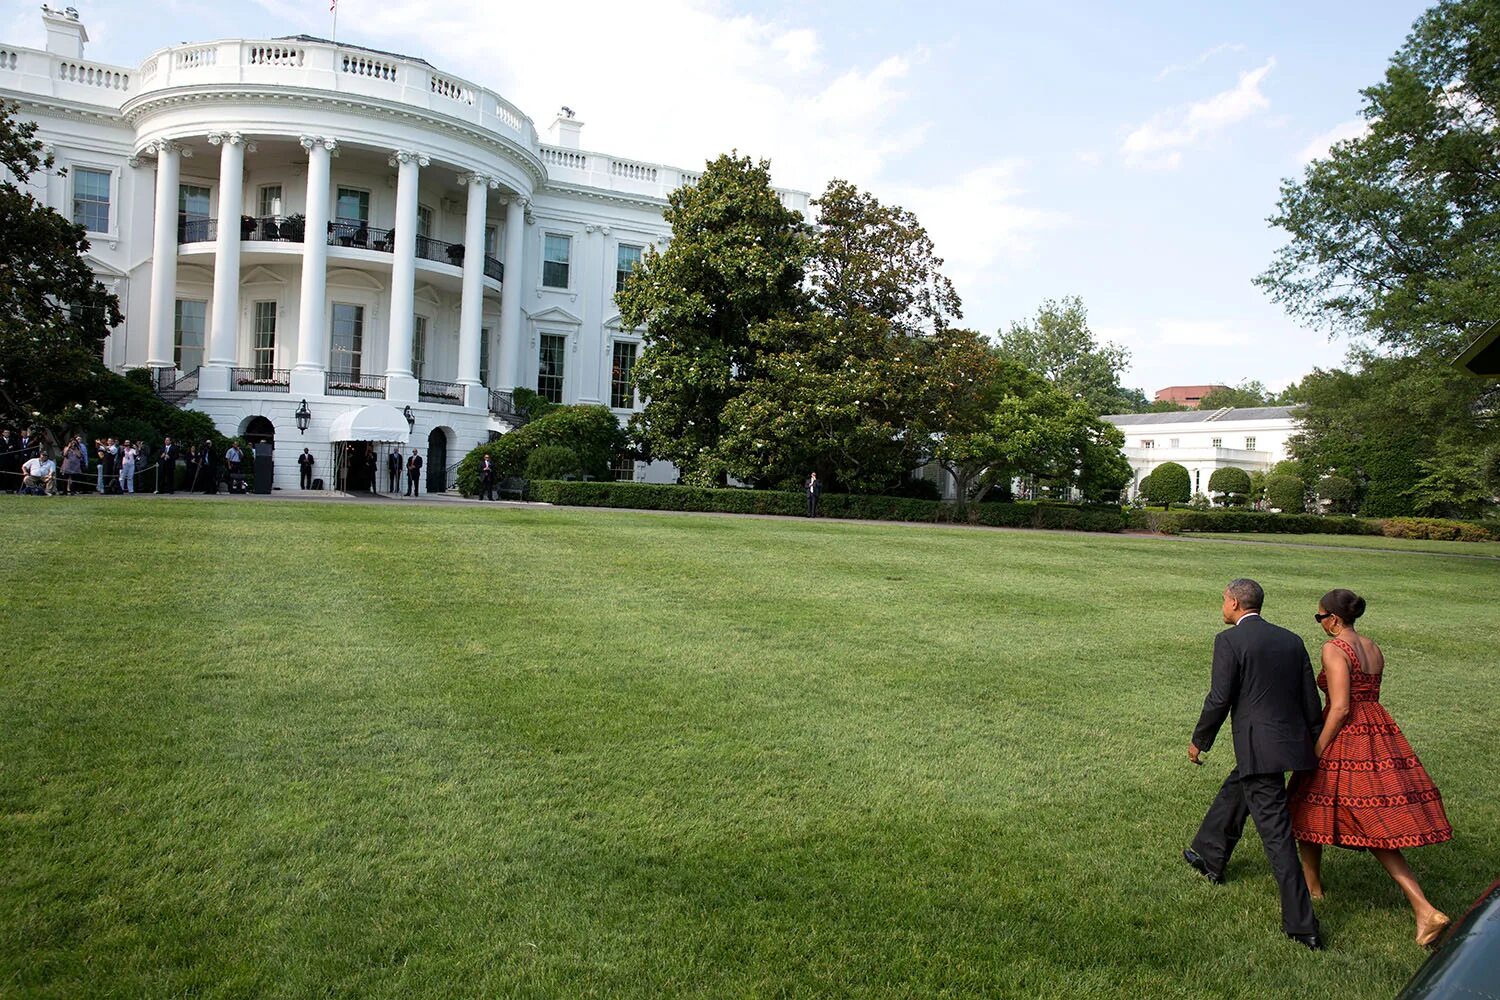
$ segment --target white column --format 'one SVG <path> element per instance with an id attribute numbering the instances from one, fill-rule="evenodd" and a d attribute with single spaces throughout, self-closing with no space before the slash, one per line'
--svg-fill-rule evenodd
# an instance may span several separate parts
<path id="1" fill-rule="evenodd" d="M 210 322 L 207 363 L 200 385 L 201 390 L 229 391 L 228 370 L 236 362 L 239 309 L 241 240 L 240 225 L 243 203 L 245 143 L 239 132 L 213 132 L 208 135 L 209 143 L 220 146 L 221 154 L 212 314 Z"/>
<path id="2" fill-rule="evenodd" d="M 479 371 L 483 300 L 484 240 L 489 189 L 499 186 L 493 178 L 471 173 L 464 180 L 467 190 L 464 266 L 462 289 L 457 381 L 465 387 L 466 403 L 470 406 L 487 405 Z"/>
<path id="3" fill-rule="evenodd" d="M 391 305 L 386 370 L 388 399 L 409 402 L 417 401 L 418 389 L 412 370 L 412 343 L 414 316 L 415 249 L 420 168 L 429 164 L 428 156 L 399 149 L 389 159 L 389 164 L 398 170 L 391 287 Z"/>
<path id="4" fill-rule="evenodd" d="M 499 368 L 497 378 L 497 388 L 511 390 L 516 386 L 519 375 L 521 320 L 525 214 L 526 200 L 518 195 L 511 197 L 506 206 L 504 276 L 502 284 L 501 317 L 499 333 Z"/>
<path id="5" fill-rule="evenodd" d="M 146 147 L 156 152 L 157 160 L 153 253 L 150 298 L 150 320 L 147 365 L 152 368 L 172 368 L 174 364 L 174 346 L 177 258 L 177 226 L 181 147 L 174 142 L 159 140 Z"/>
<path id="6" fill-rule="evenodd" d="M 300 302 L 298 325 L 298 361 L 293 376 L 292 395 L 323 395 L 325 391 L 324 376 L 328 361 L 328 345 L 326 312 L 327 230 L 330 213 L 331 155 L 337 144 L 335 139 L 320 136 L 302 136 L 299 140 L 309 155 L 305 211 Z"/>

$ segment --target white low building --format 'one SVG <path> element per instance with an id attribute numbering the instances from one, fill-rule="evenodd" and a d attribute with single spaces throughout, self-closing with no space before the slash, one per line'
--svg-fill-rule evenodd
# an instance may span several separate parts
<path id="1" fill-rule="evenodd" d="M 17 102 L 60 169 L 34 177 L 34 195 L 88 230 L 90 265 L 119 300 L 126 319 L 107 341 L 104 360 L 116 370 L 149 366 L 168 397 L 209 414 L 225 435 L 275 436 L 278 487 L 297 486 L 296 453 L 312 448 L 319 478 L 333 481 L 340 458 L 368 442 L 339 439 L 362 427 L 424 452 L 433 483 L 472 446 L 510 428 L 510 389 L 523 385 L 556 402 L 606 404 L 624 420 L 639 404 L 627 384 L 642 338 L 621 324 L 614 293 L 648 246 L 664 246 L 671 233 L 662 216 L 669 191 L 697 180 L 697 172 L 584 150 L 572 112 L 560 113 L 543 143 L 530 118 L 500 95 L 414 58 L 306 37 L 181 44 L 150 53 L 138 66 L 102 65 L 83 58 L 87 33 L 75 12 L 44 9 L 46 50 L 0 44 L 0 98 Z M 674 469 L 623 463 L 621 478 L 671 479 Z M 805 213 L 808 195 L 784 190 L 783 202 Z M 299 435 L 293 417 L 304 401 L 312 420 Z"/>
<path id="2" fill-rule="evenodd" d="M 1134 473 L 1129 492 L 1134 496 L 1142 480 L 1164 462 L 1176 462 L 1189 470 L 1193 492 L 1207 494 L 1211 475 L 1217 468 L 1234 467 L 1250 472 L 1270 470 L 1275 464 L 1291 457 L 1287 444 L 1298 429 L 1293 407 L 1279 406 L 1178 412 L 1106 415 L 1103 419 L 1119 428 L 1125 437 L 1124 453 Z"/>

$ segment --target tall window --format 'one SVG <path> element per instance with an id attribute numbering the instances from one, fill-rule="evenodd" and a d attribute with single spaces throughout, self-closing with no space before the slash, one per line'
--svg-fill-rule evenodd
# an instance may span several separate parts
<path id="1" fill-rule="evenodd" d="M 273 301 L 259 301 L 254 304 L 252 358 L 255 379 L 272 379 L 275 366 L 275 347 L 277 312 L 277 303 Z"/>
<path id="2" fill-rule="evenodd" d="M 557 335 L 542 335 L 540 339 L 537 393 L 549 402 L 561 404 L 563 400 L 564 366 L 566 337 Z"/>
<path id="3" fill-rule="evenodd" d="M 361 373 L 363 306 L 339 303 L 333 305 L 333 318 L 330 351 L 330 372 L 339 378 L 352 381 L 358 379 Z"/>
<path id="4" fill-rule="evenodd" d="M 415 377 L 420 379 L 424 376 L 427 339 L 427 317 L 419 315 L 414 316 L 411 353 L 412 357 L 412 370 Z"/>
<path id="5" fill-rule="evenodd" d="M 613 477 L 616 481 L 635 481 L 635 459 L 629 452 L 622 452 L 615 456 L 611 466 Z"/>
<path id="6" fill-rule="evenodd" d="M 1255 437 L 1251 436 L 1247 436 L 1245 439 L 1245 450 L 1250 451 L 1257 451 L 1257 441 Z"/>
<path id="7" fill-rule="evenodd" d="M 551 288 L 569 288 L 569 275 L 571 244 L 571 237 L 553 234 L 546 234 L 544 240 L 544 251 L 542 285 Z"/>
<path id="8" fill-rule="evenodd" d="M 616 341 L 613 346 L 613 353 L 610 389 L 610 406 L 619 409 L 634 409 L 635 399 L 631 381 L 637 353 L 637 345 L 633 342 Z"/>
<path id="9" fill-rule="evenodd" d="M 616 292 L 622 291 L 631 271 L 641 263 L 643 248 L 639 246 L 624 244 L 620 244 L 617 248 Z"/>
<path id="10" fill-rule="evenodd" d="M 262 218 L 283 216 L 283 197 L 281 185 L 264 185 L 259 188 L 258 195 L 258 216 Z"/>
<path id="11" fill-rule="evenodd" d="M 73 221 L 90 232 L 108 233 L 110 224 L 110 192 L 111 174 L 107 171 L 84 168 L 73 168 Z"/>
<path id="12" fill-rule="evenodd" d="M 1180 438 L 1171 438 L 1169 441 L 1169 448 L 1176 449 L 1180 447 Z"/>
<path id="13" fill-rule="evenodd" d="M 207 301 L 198 300 L 176 300 L 174 331 L 174 365 L 179 371 L 189 372 L 200 367 L 203 361 L 205 338 Z"/>
<path id="14" fill-rule="evenodd" d="M 479 379 L 482 385 L 488 387 L 489 378 L 491 329 L 487 327 L 482 327 L 480 333 Z"/>
<path id="15" fill-rule="evenodd" d="M 179 188 L 179 239 L 184 242 L 202 242 L 210 239 L 210 217 L 211 191 L 207 187 L 183 184 Z"/>
<path id="16" fill-rule="evenodd" d="M 485 227 L 485 253 L 490 256 L 498 258 L 498 226 L 491 224 Z"/>
<path id="17" fill-rule="evenodd" d="M 1150 449 L 1154 448 L 1154 440 L 1150 439 L 1142 439 L 1140 447 L 1144 449 Z"/>
<path id="18" fill-rule="evenodd" d="M 368 224 L 370 196 L 369 191 L 339 187 L 337 193 L 335 218 L 339 222 Z"/>
<path id="19" fill-rule="evenodd" d="M 424 238 L 432 237 L 433 211 L 429 206 L 419 206 L 417 212 L 417 236 Z"/>
<path id="20" fill-rule="evenodd" d="M 1211 445 L 1214 449 L 1218 449 L 1222 448 L 1222 438 L 1216 437 L 1211 439 Z"/>

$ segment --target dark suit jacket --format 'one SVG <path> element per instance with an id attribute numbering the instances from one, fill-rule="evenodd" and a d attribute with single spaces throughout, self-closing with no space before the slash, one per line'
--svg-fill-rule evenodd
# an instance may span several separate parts
<path id="1" fill-rule="evenodd" d="M 1219 633 L 1215 639 L 1211 685 L 1192 742 L 1206 752 L 1212 745 L 1227 715 L 1232 717 L 1232 734 L 1239 773 L 1260 774 L 1313 769 L 1316 765 L 1315 740 L 1322 724 L 1318 692 L 1306 648 L 1299 635 L 1254 615 Z"/>

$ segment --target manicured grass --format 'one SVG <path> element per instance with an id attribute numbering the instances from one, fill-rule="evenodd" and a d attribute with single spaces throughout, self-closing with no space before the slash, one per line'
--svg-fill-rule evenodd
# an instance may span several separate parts
<path id="1" fill-rule="evenodd" d="M 1186 537 L 1263 542 L 1285 544 L 1360 548 L 1480 556 L 1500 559 L 1500 545 L 1492 542 L 1466 542 L 1423 539 L 1389 538 L 1384 536 L 1315 534 L 1251 534 L 1247 533 L 1195 532 Z"/>
<path id="2" fill-rule="evenodd" d="M 1274 886 L 1252 832 L 1219 889 L 1193 875 L 1178 856 L 1233 758 L 1227 736 L 1201 769 L 1183 753 L 1204 692 L 1221 588 L 1230 576 L 1253 574 L 1269 589 L 1268 616 L 1314 637 L 1313 602 L 1336 584 L 1368 593 L 1368 630 L 1388 652 L 1387 701 L 1443 790 L 1458 839 L 1412 855 L 1431 897 L 1455 915 L 1500 871 L 1500 803 L 1493 790 L 1500 651 L 1492 604 L 1500 569 L 1484 560 L 1135 538 L 597 512 L 315 504 L 262 500 L 0 500 L 0 642 L 0 996 L 53 997 L 909 997 L 918 996 L 1346 998 L 1390 997 L 1421 962 L 1406 904 L 1371 858 L 1337 851 L 1325 864 L 1330 896 L 1318 909 L 1333 950 L 1316 956 L 1280 937 Z"/>

